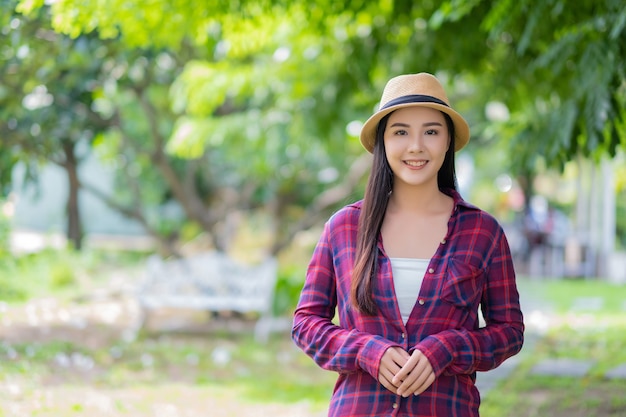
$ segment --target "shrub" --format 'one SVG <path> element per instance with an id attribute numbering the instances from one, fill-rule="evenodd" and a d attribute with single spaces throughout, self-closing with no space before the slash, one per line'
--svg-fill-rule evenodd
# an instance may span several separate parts
<path id="1" fill-rule="evenodd" d="M 279 315 L 291 314 L 297 303 L 303 284 L 306 270 L 300 265 L 292 265 L 281 268 L 278 276 L 274 298 L 274 304 L 273 308 L 274 314 Z"/>
<path id="2" fill-rule="evenodd" d="M 66 288 L 76 284 L 77 280 L 75 271 L 68 261 L 60 261 L 62 262 L 52 265 L 50 276 L 50 284 L 53 289 L 57 289 Z"/>

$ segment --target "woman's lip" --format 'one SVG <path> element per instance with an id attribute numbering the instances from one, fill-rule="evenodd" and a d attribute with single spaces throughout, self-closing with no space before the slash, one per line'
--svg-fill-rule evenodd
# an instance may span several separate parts
<path id="1" fill-rule="evenodd" d="M 427 164 L 429 162 L 426 160 L 421 160 L 417 161 L 413 160 L 406 160 L 403 163 L 411 168 L 421 168 Z"/>

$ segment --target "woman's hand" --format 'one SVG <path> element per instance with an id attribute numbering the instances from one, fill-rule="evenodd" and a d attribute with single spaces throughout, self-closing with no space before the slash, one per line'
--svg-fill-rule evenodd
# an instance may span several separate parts
<path id="1" fill-rule="evenodd" d="M 395 394 L 398 394 L 397 390 L 400 383 L 395 384 L 392 382 L 400 370 L 406 365 L 410 358 L 410 356 L 406 351 L 399 347 L 392 347 L 387 349 L 381 359 L 378 378 L 379 382 L 387 389 Z"/>
<path id="2" fill-rule="evenodd" d="M 435 380 L 435 375 L 432 366 L 426 356 L 420 350 L 415 350 L 399 371 L 395 372 L 395 376 L 391 380 L 391 386 L 397 387 L 396 394 L 406 397 L 412 394 L 418 395 L 430 387 Z"/>

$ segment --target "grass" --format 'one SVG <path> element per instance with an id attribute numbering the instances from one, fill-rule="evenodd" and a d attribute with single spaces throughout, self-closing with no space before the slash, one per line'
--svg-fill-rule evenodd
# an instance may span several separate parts
<path id="1" fill-rule="evenodd" d="M 576 417 L 626 416 L 626 380 L 609 380 L 603 376 L 609 370 L 626 363 L 626 311 L 623 306 L 626 301 L 626 286 L 618 286 L 596 280 L 581 281 L 573 280 L 557 281 L 521 281 L 521 287 L 524 295 L 537 297 L 552 307 L 555 320 L 553 326 L 534 346 L 522 352 L 523 362 L 513 373 L 486 396 L 481 407 L 481 416 L 486 417 L 507 416 L 512 417 L 559 416 Z M 543 376 L 536 375 L 531 372 L 534 365 L 547 358 L 568 358 L 594 361 L 594 365 L 586 376 L 582 378 Z"/>
<path id="2" fill-rule="evenodd" d="M 538 280 L 522 279 L 519 284 L 524 293 L 544 301 L 550 305 L 557 313 L 562 314 L 570 312 L 574 307 L 581 312 L 593 311 L 594 315 L 605 314 L 610 315 L 624 313 L 626 306 L 626 286 L 613 284 L 604 281 L 592 279 Z M 594 309 L 594 304 L 602 299 L 600 307 Z"/>
<path id="3" fill-rule="evenodd" d="M 287 335 L 275 335 L 266 346 L 256 343 L 249 334 L 214 333 L 206 334 L 141 334 L 136 338 L 118 337 L 88 348 L 80 338 L 64 340 L 52 336 L 24 343 L 2 341 L 0 332 L 0 416 L 130 416 L 137 417 L 163 415 L 172 407 L 180 412 L 167 415 L 212 415 L 211 411 L 221 410 L 219 415 L 256 415 L 278 417 L 283 415 L 324 416 L 336 375 L 319 368 L 294 346 Z M 481 417 L 559 417 L 626 416 L 626 381 L 605 379 L 603 374 L 626 361 L 626 287 L 593 280 L 520 280 L 520 286 L 523 297 L 530 297 L 534 303 L 552 309 L 551 327 L 536 343 L 527 345 L 520 355 L 520 364 L 511 375 L 486 395 L 481 408 Z M 0 269 L 0 281 L 15 283 L 18 275 L 26 298 L 44 295 L 69 300 L 80 290 L 106 284 L 108 269 L 135 265 L 139 256 L 100 253 L 82 254 L 51 254 L 15 261 L 10 268 Z M 544 358 L 561 358 L 594 359 L 595 365 L 585 378 L 560 378 L 532 375 L 532 367 Z M 99 334 L 107 329 L 93 325 L 83 331 Z M 58 275 L 45 274 L 57 264 Z M 9 308 L 20 308 L 20 303 L 14 299 Z M 225 408 L 228 404 L 236 405 L 232 414 Z M 72 265 L 71 275 L 63 265 Z M 0 326 L 4 314 L 0 308 Z M 166 407 L 157 413 L 156 406 Z M 529 320 L 533 312 L 525 312 Z"/>
<path id="4" fill-rule="evenodd" d="M 275 337 L 266 345 L 259 345 L 249 336 L 207 339 L 199 335 L 168 335 L 155 338 L 141 338 L 129 343 L 120 342 L 94 350 L 87 349 L 76 344 L 67 342 L 30 343 L 7 346 L 0 345 L 0 354 L 3 358 L 1 366 L 3 377 L 25 375 L 36 375 L 39 379 L 59 378 L 65 381 L 79 382 L 83 376 L 89 376 L 90 382 L 100 387 L 121 387 L 137 385 L 158 385 L 166 382 L 219 387 L 236 387 L 238 391 L 245 391 L 248 398 L 286 401 L 301 398 L 304 392 L 313 399 L 328 398 L 328 387 L 322 389 L 315 383 L 320 375 L 311 371 L 310 360 L 300 355 L 285 337 Z M 262 375 L 263 384 L 257 384 Z M 290 372 L 275 372 L 278 370 L 287 370 Z"/>
<path id="5" fill-rule="evenodd" d="M 196 392 L 189 402 L 199 402 L 201 397 L 230 398 L 252 405 L 262 403 L 295 404 L 305 401 L 310 411 L 324 411 L 333 385 L 334 375 L 317 368 L 310 359 L 301 354 L 285 335 L 273 337 L 267 345 L 259 345 L 248 335 L 209 337 L 205 335 L 179 335 L 140 338 L 128 343 L 120 342 L 91 351 L 74 343 L 54 342 L 39 344 L 0 345 L 0 386 L 13 384 L 21 387 L 23 400 L 34 401 L 51 386 L 78 387 L 86 385 L 103 392 L 142 392 L 142 398 L 129 404 L 129 414 L 121 411 L 112 415 L 133 415 L 150 403 L 148 399 L 166 387 L 171 391 L 162 400 L 171 399 L 175 392 L 183 391 Z M 91 415 L 89 404 L 80 400 L 80 390 L 76 390 L 72 403 L 56 403 L 55 410 L 72 408 L 72 415 Z M 9 398 L 0 394 L 0 411 L 3 404 L 11 403 Z"/>
<path id="6" fill-rule="evenodd" d="M 63 311 L 84 310 L 86 301 L 83 296 L 94 289 L 107 286 L 112 273 L 123 269 L 134 270 L 142 264 L 143 254 L 131 254 L 106 251 L 86 251 L 82 253 L 46 251 L 38 254 L 0 260 L 0 416 L 98 416 L 100 405 L 107 403 L 107 416 L 143 416 L 166 415 L 151 408 L 162 402 L 195 415 L 206 415 L 207 409 L 225 410 L 225 404 L 248 405 L 248 410 L 255 410 L 258 404 L 270 404 L 268 414 L 277 417 L 283 404 L 299 408 L 302 412 L 324 412 L 336 376 L 318 368 L 312 361 L 297 350 L 287 335 L 276 335 L 268 344 L 260 345 L 248 334 L 209 333 L 205 334 L 139 334 L 137 339 L 128 340 L 121 334 L 112 339 L 100 336 L 113 331 L 101 324 L 88 327 L 81 331 L 53 327 L 45 319 L 46 309 L 37 307 L 38 321 L 43 327 L 34 338 L 33 329 L 26 317 L 35 310 L 24 304 L 27 300 L 54 297 Z M 92 399 L 94 391 L 105 397 L 96 400 Z M 138 274 L 129 273 L 128 278 L 138 278 Z M 4 337 L 6 331 L 13 332 L 12 337 Z M 10 323 L 12 328 L 3 328 L 3 323 Z M 232 415 L 227 410 L 218 415 Z M 24 334 L 15 338 L 15 332 Z"/>
<path id="7" fill-rule="evenodd" d="M 65 298 L 74 296 L 94 285 L 102 285 L 112 270 L 132 267 L 137 265 L 146 257 L 145 253 L 140 252 L 105 250 L 86 250 L 79 252 L 68 250 L 58 250 L 48 249 L 37 253 L 18 256 L 8 256 L 0 257 L 0 302 L 17 303 L 24 302 L 31 298 L 45 296 L 52 294 L 56 297 Z"/>

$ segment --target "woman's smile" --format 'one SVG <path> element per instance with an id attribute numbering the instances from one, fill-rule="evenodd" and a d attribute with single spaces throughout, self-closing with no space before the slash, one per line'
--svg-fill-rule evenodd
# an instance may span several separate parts
<path id="1" fill-rule="evenodd" d="M 426 160 L 405 160 L 404 163 L 413 169 L 419 169 L 421 168 L 429 162 Z"/>
<path id="2" fill-rule="evenodd" d="M 384 132 L 384 141 L 387 160 L 395 178 L 394 187 L 403 184 L 413 186 L 429 185 L 437 189 L 438 172 L 443 164 L 449 147 L 450 139 L 449 133 L 443 113 L 438 110 L 422 107 L 408 107 L 394 111 L 390 116 Z"/>

